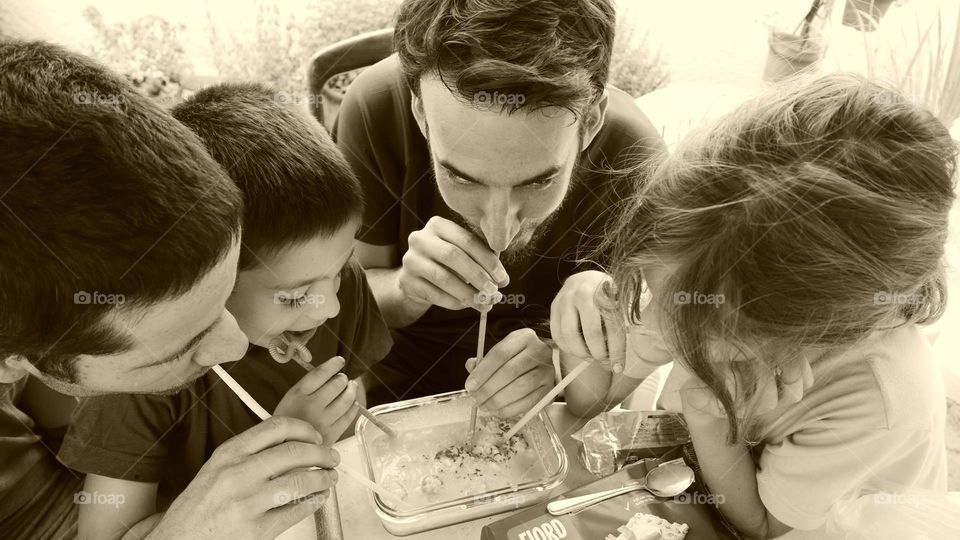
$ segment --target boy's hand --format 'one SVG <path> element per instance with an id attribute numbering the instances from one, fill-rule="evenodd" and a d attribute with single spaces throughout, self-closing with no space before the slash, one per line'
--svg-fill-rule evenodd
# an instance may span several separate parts
<path id="1" fill-rule="evenodd" d="M 234 540 L 273 538 L 319 509 L 337 481 L 337 473 L 333 469 L 341 461 L 336 451 L 324 446 L 318 432 L 308 422 L 278 416 L 266 420 L 219 446 L 188 487 L 175 499 L 166 513 L 147 538 L 151 540 L 196 539 L 228 538 Z"/>
<path id="2" fill-rule="evenodd" d="M 606 369 L 621 371 L 625 360 L 626 336 L 624 326 L 611 314 L 606 312 L 597 305 L 596 296 L 601 286 L 612 279 L 606 274 L 598 271 L 585 271 L 573 275 L 566 279 L 561 289 L 551 304 L 551 316 L 550 321 L 552 337 L 558 348 L 565 353 L 578 358 L 591 359 Z"/>
<path id="3" fill-rule="evenodd" d="M 349 381 L 347 376 L 339 371 L 346 365 L 344 359 L 338 356 L 331 359 L 305 374 L 303 378 L 288 390 L 273 413 L 278 416 L 287 416 L 300 419 L 310 423 L 320 432 L 324 440 L 330 443 L 337 441 L 359 414 L 355 403 L 357 392 L 356 382 Z"/>

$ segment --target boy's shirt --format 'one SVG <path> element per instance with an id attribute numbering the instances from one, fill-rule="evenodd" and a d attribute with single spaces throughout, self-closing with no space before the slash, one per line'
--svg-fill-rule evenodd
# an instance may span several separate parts
<path id="1" fill-rule="evenodd" d="M 185 488 L 221 443 L 261 422 L 211 370 L 187 387 L 169 395 L 115 395 L 86 399 L 78 408 L 59 454 L 60 459 L 68 466 L 81 472 L 126 480 L 159 484 L 158 501 L 163 508 Z M 341 310 L 337 317 L 327 320 L 308 343 L 314 365 L 318 365 L 339 354 L 346 360 L 345 372 L 352 380 L 385 356 L 393 343 L 359 264 L 352 260 L 345 269 L 339 293 Z M 287 391 L 307 373 L 296 361 L 281 364 L 273 360 L 265 348 L 252 347 L 241 361 L 221 364 L 267 411 L 273 411 Z"/>

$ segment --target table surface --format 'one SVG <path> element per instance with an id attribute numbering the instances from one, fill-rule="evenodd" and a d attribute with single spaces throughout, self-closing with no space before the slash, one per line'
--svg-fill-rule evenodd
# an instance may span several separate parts
<path id="1" fill-rule="evenodd" d="M 366 491 L 358 482 L 345 475 L 341 475 L 336 488 L 343 532 L 346 539 L 360 538 L 367 540 L 388 540 L 397 538 L 384 529 L 372 506 Z M 569 436 L 581 428 L 586 421 L 569 413 L 564 403 L 553 403 L 548 406 L 546 411 L 560 437 L 568 457 L 568 473 L 562 485 L 553 492 L 554 497 L 598 478 L 584 468 L 577 457 L 577 442 Z M 479 538 L 483 526 L 501 519 L 510 513 L 504 513 L 404 537 L 417 540 L 448 540 L 452 538 L 471 539 Z M 363 471 L 358 442 L 354 436 L 338 442 L 335 446 L 341 456 L 342 462 L 356 471 Z"/>

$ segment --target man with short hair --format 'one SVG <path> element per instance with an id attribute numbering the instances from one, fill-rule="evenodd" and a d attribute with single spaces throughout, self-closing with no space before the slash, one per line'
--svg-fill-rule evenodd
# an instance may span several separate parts
<path id="1" fill-rule="evenodd" d="M 78 491 L 81 480 L 57 463 L 37 432 L 63 425 L 75 402 L 51 392 L 40 397 L 44 384 L 66 395 L 81 396 L 118 392 L 137 393 L 172 392 L 187 385 L 216 364 L 240 359 L 249 343 L 224 305 L 234 285 L 240 248 L 240 196 L 235 186 L 193 133 L 114 74 L 89 59 L 48 44 L 2 40 L 0 44 L 0 529 L 4 538 L 73 538 L 76 534 L 76 505 L 100 501 Z M 239 435 L 222 445 L 155 528 L 150 538 L 209 538 L 211 530 L 234 540 L 285 529 L 315 511 L 313 503 L 277 506 L 261 489 L 312 465 L 331 469 L 338 459 L 309 423 L 277 417 Z M 296 442 L 317 451 L 293 453 L 287 446 Z M 326 469 L 308 473 L 332 481 Z"/>
<path id="2" fill-rule="evenodd" d="M 614 172 L 664 147 L 661 137 L 626 93 L 606 85 L 617 17 L 610 0 L 485 0 L 407 0 L 400 6 L 394 40 L 397 54 L 367 69 L 349 86 L 334 130 L 337 141 L 364 185 L 368 204 L 357 251 L 385 317 L 394 330 L 395 349 L 364 379 L 372 403 L 466 388 L 483 408 L 508 417 L 525 412 L 554 385 L 554 373 L 547 338 L 553 301 L 561 287 L 594 290 L 608 278 L 584 262 L 604 232 L 610 209 L 633 187 L 632 180 Z M 479 365 L 474 359 L 477 342 L 477 310 L 486 310 L 491 297 L 496 302 L 489 314 L 489 348 Z M 601 327 L 597 313 L 584 313 L 584 332 Z M 592 351 L 602 361 L 607 351 Z"/>

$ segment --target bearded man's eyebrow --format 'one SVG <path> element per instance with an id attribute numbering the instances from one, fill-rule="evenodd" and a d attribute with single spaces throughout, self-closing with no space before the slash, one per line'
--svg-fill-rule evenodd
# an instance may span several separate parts
<path id="1" fill-rule="evenodd" d="M 539 183 L 551 178 L 562 170 L 559 166 L 554 165 L 545 170 L 514 185 L 514 187 L 519 187 Z M 486 186 L 486 182 L 464 173 L 445 160 L 441 159 L 437 163 L 449 172 L 461 178 L 470 182 Z"/>

